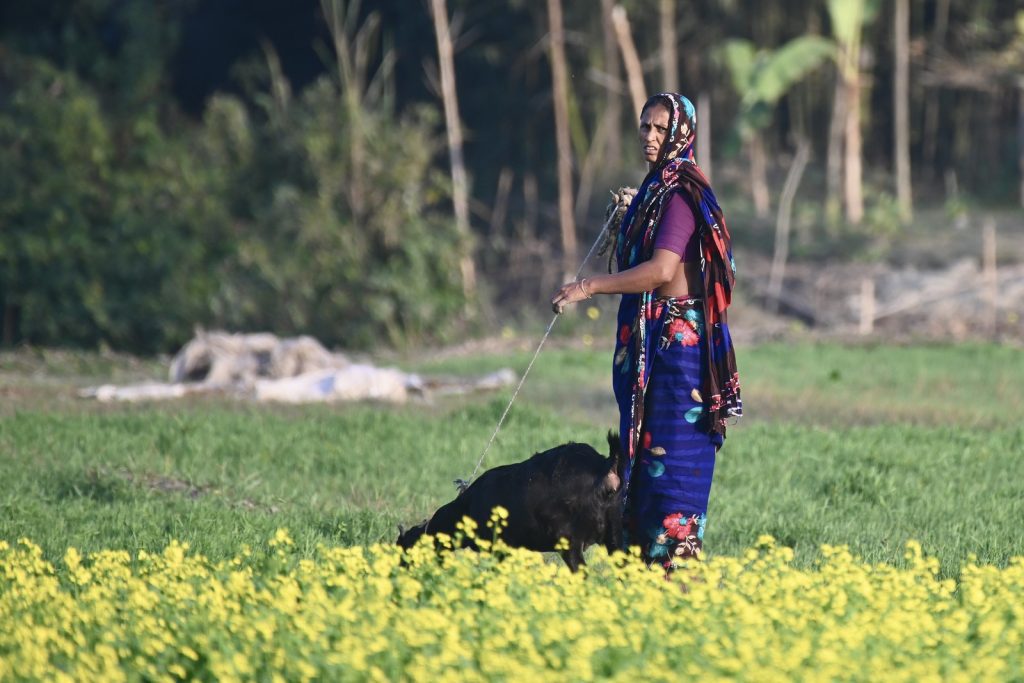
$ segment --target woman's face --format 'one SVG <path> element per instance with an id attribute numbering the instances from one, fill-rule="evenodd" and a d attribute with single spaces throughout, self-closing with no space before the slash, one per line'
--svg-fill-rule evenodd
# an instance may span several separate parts
<path id="1" fill-rule="evenodd" d="M 643 111 L 640 118 L 639 133 L 642 154 L 648 163 L 653 163 L 657 162 L 661 149 L 667 137 L 670 120 L 670 113 L 662 104 L 654 104 Z"/>

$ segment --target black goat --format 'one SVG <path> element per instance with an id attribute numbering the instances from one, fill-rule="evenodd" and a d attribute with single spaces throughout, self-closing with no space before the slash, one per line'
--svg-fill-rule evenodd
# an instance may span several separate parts
<path id="1" fill-rule="evenodd" d="M 572 572 L 584 563 L 583 554 L 586 548 L 595 543 L 603 543 L 609 552 L 622 548 L 621 448 L 618 436 L 609 432 L 610 455 L 606 458 L 587 444 L 569 443 L 536 454 L 522 462 L 493 468 L 483 473 L 452 501 L 438 509 L 429 520 L 406 531 L 401 530 L 397 543 L 404 548 L 411 548 L 422 535 L 443 533 L 454 536 L 457 524 L 464 516 L 473 519 L 482 531 L 495 506 L 503 506 L 508 512 L 507 526 L 500 536 L 507 545 L 538 551 L 558 551 Z M 462 546 L 476 548 L 472 540 L 463 538 Z M 568 541 L 568 548 L 557 548 L 559 541 L 564 538 Z"/>

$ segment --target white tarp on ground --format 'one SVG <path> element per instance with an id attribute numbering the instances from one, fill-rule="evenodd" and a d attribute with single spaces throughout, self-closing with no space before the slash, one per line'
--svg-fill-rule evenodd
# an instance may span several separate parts
<path id="1" fill-rule="evenodd" d="M 178 398 L 195 393 L 222 393 L 266 401 L 293 403 L 370 400 L 401 403 L 413 396 L 427 397 L 432 393 L 447 394 L 496 389 L 512 384 L 517 376 L 508 369 L 477 378 L 426 378 L 394 368 L 380 368 L 366 363 L 352 363 L 345 355 L 328 351 L 317 340 L 307 336 L 281 339 L 270 333 L 240 334 L 201 331 L 173 357 L 169 370 L 170 382 L 165 384 L 152 382 L 130 385 L 105 385 L 84 389 L 79 395 L 103 401 L 146 401 Z"/>
<path id="2" fill-rule="evenodd" d="M 309 372 L 290 378 L 258 380 L 255 384 L 255 398 L 260 401 L 273 401 L 295 403 L 341 400 L 374 400 L 396 402 L 404 402 L 412 391 L 422 391 L 422 382 L 417 375 L 409 374 L 390 368 L 380 368 L 363 364 L 352 364 L 341 370 L 322 370 Z"/>

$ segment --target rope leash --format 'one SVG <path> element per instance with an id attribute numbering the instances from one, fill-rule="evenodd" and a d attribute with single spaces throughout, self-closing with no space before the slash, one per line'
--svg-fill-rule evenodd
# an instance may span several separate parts
<path id="1" fill-rule="evenodd" d="M 455 479 L 453 482 L 460 494 L 466 490 L 474 479 L 506 418 L 541 350 L 552 330 L 554 325 L 561 313 L 555 313 L 537 347 L 513 394 L 504 410 L 473 471 L 468 479 Z M 581 263 L 576 273 L 575 279 L 579 281 L 579 276 L 595 250 L 607 233 L 609 227 L 620 212 L 614 209 L 607 218 L 601 231 Z"/>

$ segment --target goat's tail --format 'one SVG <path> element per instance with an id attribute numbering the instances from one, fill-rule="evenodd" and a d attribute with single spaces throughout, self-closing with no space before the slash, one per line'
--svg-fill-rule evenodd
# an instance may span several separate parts
<path id="1" fill-rule="evenodd" d="M 622 459 L 622 449 L 621 440 L 619 434 L 611 430 L 608 431 L 607 438 L 609 449 L 609 456 L 611 460 L 618 464 Z"/>

